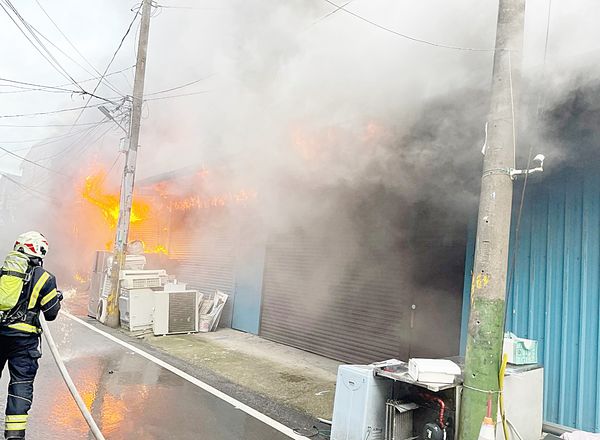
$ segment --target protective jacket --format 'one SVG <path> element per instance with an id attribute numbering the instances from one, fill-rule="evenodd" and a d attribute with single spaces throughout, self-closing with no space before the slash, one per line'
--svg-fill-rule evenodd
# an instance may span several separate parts
<path id="1" fill-rule="evenodd" d="M 41 326 L 39 320 L 39 313 L 43 312 L 47 321 L 55 320 L 60 308 L 60 295 L 57 290 L 55 277 L 41 266 L 41 260 L 16 252 L 11 252 L 7 257 L 4 264 L 0 270 L 0 335 L 11 336 L 24 336 L 41 333 Z M 23 265 L 23 257 L 28 265 Z"/>

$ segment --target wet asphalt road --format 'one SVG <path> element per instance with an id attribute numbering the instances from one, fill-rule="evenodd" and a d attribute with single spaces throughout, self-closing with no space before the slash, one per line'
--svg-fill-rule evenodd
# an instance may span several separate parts
<path id="1" fill-rule="evenodd" d="M 279 432 L 165 369 L 63 315 L 56 322 L 51 324 L 52 332 L 74 381 L 107 440 L 155 439 L 198 440 L 282 440 L 290 438 Z M 80 440 L 92 438 L 54 363 L 50 350 L 44 345 L 40 368 L 35 385 L 35 397 L 28 430 L 28 440 Z M 8 371 L 4 371 L 0 384 L 0 410 L 4 412 Z"/>

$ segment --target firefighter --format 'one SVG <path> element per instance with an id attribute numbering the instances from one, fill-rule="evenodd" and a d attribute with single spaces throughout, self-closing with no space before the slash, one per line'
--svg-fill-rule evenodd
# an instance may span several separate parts
<path id="1" fill-rule="evenodd" d="M 31 407 L 33 398 L 33 384 L 38 368 L 38 360 L 41 356 L 40 346 L 41 338 L 40 311 L 48 322 L 56 319 L 60 306 L 62 295 L 57 289 L 55 277 L 43 268 L 43 260 L 49 248 L 46 238 L 38 232 L 32 231 L 23 234 L 16 240 L 13 251 L 8 254 L 0 271 L 0 376 L 7 363 L 10 376 L 5 419 L 5 439 L 24 439 L 27 426 L 28 413 Z"/>

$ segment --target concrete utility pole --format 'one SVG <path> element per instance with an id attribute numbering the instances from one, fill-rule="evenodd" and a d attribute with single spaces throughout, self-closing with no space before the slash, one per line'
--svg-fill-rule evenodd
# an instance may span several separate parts
<path id="1" fill-rule="evenodd" d="M 484 162 L 480 200 L 475 259 L 471 293 L 471 309 L 469 323 L 464 378 L 464 387 L 461 405 L 458 440 L 476 440 L 486 413 L 486 404 L 491 394 L 493 405 L 493 418 L 497 413 L 497 404 L 506 301 L 507 276 L 513 189 L 513 181 L 509 173 L 515 166 L 515 149 L 514 104 L 517 100 L 514 94 L 522 55 L 524 26 L 525 0 L 500 0 L 494 61 L 491 106 L 488 124 L 488 136 Z"/>
<path id="2" fill-rule="evenodd" d="M 137 54 L 137 59 L 133 93 L 133 100 L 129 146 L 126 155 L 126 161 L 122 181 L 120 199 L 120 208 L 116 234 L 113 263 L 111 270 L 111 291 L 107 301 L 107 313 L 106 324 L 114 328 L 118 327 L 120 322 L 118 298 L 119 294 L 119 274 L 124 262 L 128 236 L 133 197 L 137 156 L 139 141 L 145 77 L 146 63 L 151 11 L 151 0 L 143 0 L 140 33 Z"/>

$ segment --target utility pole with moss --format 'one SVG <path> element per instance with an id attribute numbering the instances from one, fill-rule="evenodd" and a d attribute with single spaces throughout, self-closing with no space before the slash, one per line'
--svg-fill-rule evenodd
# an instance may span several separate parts
<path id="1" fill-rule="evenodd" d="M 494 419 L 497 412 L 497 402 L 505 316 L 509 244 L 513 195 L 513 183 L 511 172 L 515 166 L 515 145 L 516 141 L 515 104 L 518 100 L 515 95 L 520 69 L 523 44 L 525 0 L 500 0 L 498 18 L 489 119 L 481 189 L 474 268 L 471 293 L 471 307 L 468 330 L 463 393 L 461 403 L 458 440 L 477 440 L 482 422 L 486 414 L 487 402 L 492 395 Z"/>

